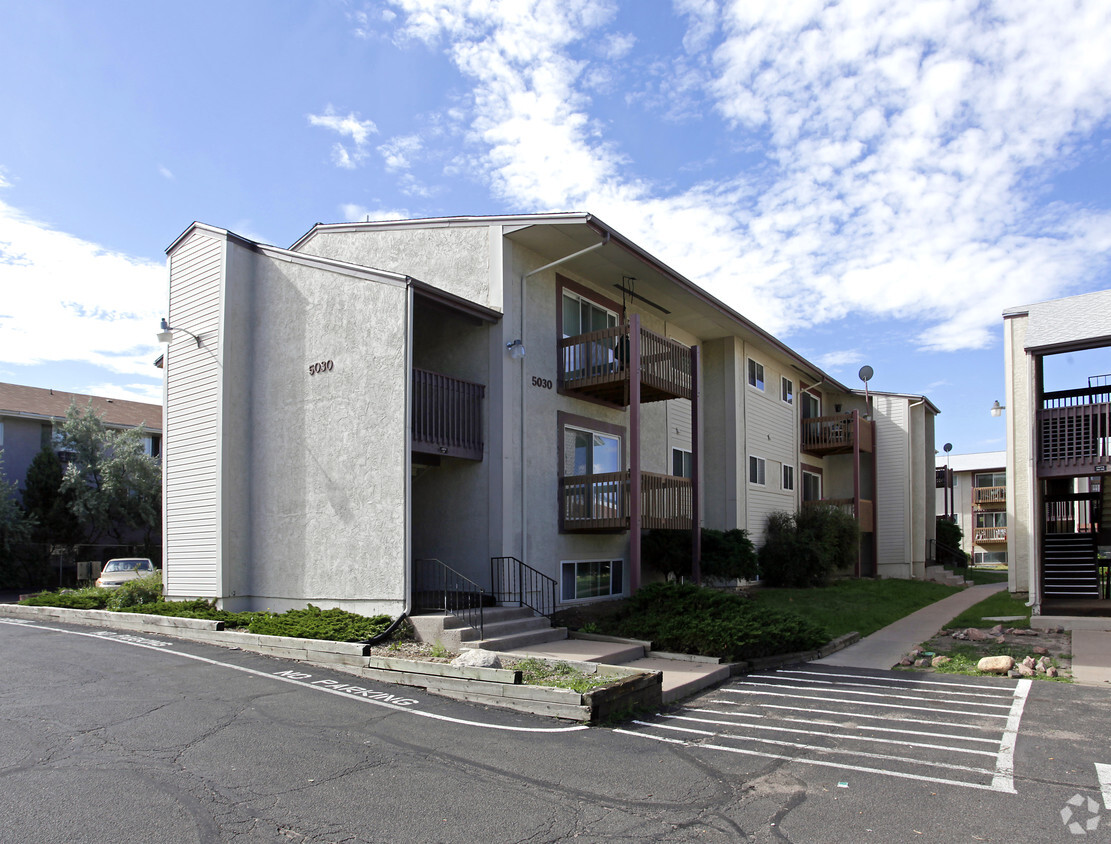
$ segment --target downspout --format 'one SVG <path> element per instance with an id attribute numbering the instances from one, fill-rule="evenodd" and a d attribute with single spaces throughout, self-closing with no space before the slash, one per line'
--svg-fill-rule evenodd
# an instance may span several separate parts
<path id="1" fill-rule="evenodd" d="M 528 525 L 527 514 L 527 483 L 525 437 L 526 427 L 525 412 L 526 374 L 523 358 L 520 370 L 519 424 L 521 528 L 521 561 L 526 563 Z M 558 259 L 521 275 L 519 290 L 519 336 L 522 346 L 527 350 L 526 336 L 525 301 L 526 282 L 528 278 L 558 266 L 578 257 L 591 252 L 608 244 L 610 240 L 610 234 L 607 230 L 600 242 Z"/>
<path id="2" fill-rule="evenodd" d="M 908 454 L 913 443 L 913 415 L 909 412 L 916 407 L 925 403 L 926 399 L 924 397 L 919 400 L 908 405 Z M 914 460 L 911 454 L 909 473 L 909 487 L 908 492 L 911 496 L 907 502 L 912 505 L 908 509 L 912 523 L 914 518 L 913 493 L 915 488 L 914 479 Z M 925 579 L 925 569 L 928 549 L 922 549 L 924 554 L 923 579 Z M 914 561 L 912 555 L 911 566 L 911 578 L 914 578 Z M 911 528 L 911 534 L 913 538 L 913 522 Z M 936 492 L 935 494 L 935 507 L 936 505 Z"/>
<path id="3" fill-rule="evenodd" d="M 411 283 L 406 283 L 406 323 L 404 357 L 405 364 L 404 405 L 404 421 L 406 456 L 404 485 L 404 552 L 405 566 L 403 590 L 404 602 L 402 611 L 396 619 L 381 633 L 367 640 L 367 645 L 373 645 L 388 639 L 393 633 L 411 613 L 413 584 L 412 567 L 412 475 L 411 466 L 412 444 L 412 384 L 414 291 Z"/>

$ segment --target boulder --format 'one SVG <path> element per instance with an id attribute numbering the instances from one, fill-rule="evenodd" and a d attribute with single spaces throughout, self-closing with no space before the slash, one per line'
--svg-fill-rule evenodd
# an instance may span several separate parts
<path id="1" fill-rule="evenodd" d="M 1023 661 L 1023 663 L 1018 664 L 1017 669 L 1020 675 L 1024 677 L 1030 677 L 1034 676 L 1035 672 L 1033 668 L 1027 665 Z"/>
<path id="2" fill-rule="evenodd" d="M 990 638 L 988 634 L 983 631 L 976 628 L 969 628 L 965 631 L 969 640 L 978 642 L 985 641 Z"/>
<path id="3" fill-rule="evenodd" d="M 981 658 L 977 664 L 977 670 L 987 673 L 1005 674 L 1014 667 L 1014 659 L 1009 656 L 991 656 Z"/>
<path id="4" fill-rule="evenodd" d="M 923 657 L 923 658 L 916 659 L 913 663 L 915 667 L 929 667 L 930 663 L 929 659 Z"/>
<path id="5" fill-rule="evenodd" d="M 999 636 L 1003 634 L 1003 627 L 1001 624 L 997 624 L 989 630 L 989 635 L 994 636 Z"/>
<path id="6" fill-rule="evenodd" d="M 995 639 L 995 643 L 998 644 L 1005 644 L 1006 640 L 1005 636 L 1001 635 Z"/>
<path id="7" fill-rule="evenodd" d="M 1022 661 L 1021 665 L 1031 670 L 1033 670 L 1036 663 L 1032 656 L 1026 656 Z"/>
<path id="8" fill-rule="evenodd" d="M 1051 666 L 1046 669 L 1046 676 L 1052 678 L 1056 678 L 1059 674 L 1058 668 Z"/>
<path id="9" fill-rule="evenodd" d="M 1048 655 L 1049 651 L 1047 647 L 1041 646 L 1035 646 L 1033 649 L 1033 653 L 1037 655 Z"/>
<path id="10" fill-rule="evenodd" d="M 947 656 L 935 656 L 931 661 L 931 667 L 935 668 L 939 666 L 944 665 L 952 660 Z"/>
<path id="11" fill-rule="evenodd" d="M 503 667 L 497 654 L 493 652 L 475 648 L 477 649 L 466 649 L 457 657 L 451 662 L 451 666 L 464 667 L 499 668 Z"/>

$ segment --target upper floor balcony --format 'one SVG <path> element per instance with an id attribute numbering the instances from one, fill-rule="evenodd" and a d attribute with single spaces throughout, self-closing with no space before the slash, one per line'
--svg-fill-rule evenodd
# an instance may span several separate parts
<path id="1" fill-rule="evenodd" d="M 993 486 L 991 487 L 974 487 L 972 491 L 973 499 L 973 506 L 983 508 L 1002 506 L 1006 504 L 1006 486 Z"/>
<path id="2" fill-rule="evenodd" d="M 1107 386 L 1044 393 L 1037 415 L 1038 450 L 1037 459 L 1038 475 L 1044 477 L 1101 474 L 1111 462 L 1111 391 Z"/>
<path id="3" fill-rule="evenodd" d="M 1007 539 L 1007 528 L 1003 526 L 974 527 L 974 543 L 981 544 L 1006 543 Z"/>
<path id="4" fill-rule="evenodd" d="M 641 327 L 635 315 L 630 323 L 561 339 L 559 343 L 559 384 L 562 391 L 595 399 L 623 407 L 629 404 L 629 384 L 633 371 L 639 371 L 642 403 L 681 398 L 691 399 L 693 395 L 692 348 Z M 639 351 L 638 360 L 633 356 Z"/>
<path id="5" fill-rule="evenodd" d="M 852 412 L 833 415 L 807 418 L 801 420 L 801 448 L 803 452 L 819 456 L 854 453 L 858 445 L 861 452 L 871 452 L 873 448 L 873 428 L 871 424 L 861 419 L 857 410 Z"/>
<path id="6" fill-rule="evenodd" d="M 483 385 L 425 370 L 412 369 L 412 453 L 456 457 L 482 461 L 484 449 L 482 426 L 482 405 L 485 389 Z"/>
<path id="7" fill-rule="evenodd" d="M 560 500 L 560 530 L 564 532 L 591 532 L 625 530 L 630 529 L 630 471 L 625 471 L 561 477 L 559 482 Z M 691 479 L 642 471 L 640 484 L 641 506 L 641 529 L 691 529 L 693 506 Z"/>

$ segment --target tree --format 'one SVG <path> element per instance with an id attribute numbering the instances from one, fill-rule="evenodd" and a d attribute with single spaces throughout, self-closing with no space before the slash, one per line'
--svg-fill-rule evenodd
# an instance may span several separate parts
<path id="1" fill-rule="evenodd" d="M 7 586 L 25 586 L 26 577 L 25 564 L 28 551 L 27 544 L 30 538 L 34 522 L 26 516 L 19 504 L 16 489 L 18 484 L 4 481 L 2 471 L 3 453 L 0 449 L 0 582 Z"/>
<path id="2" fill-rule="evenodd" d="M 161 470 L 157 461 L 146 454 L 143 445 L 143 429 L 112 430 L 105 427 L 102 418 L 89 406 L 83 413 L 71 404 L 65 420 L 56 430 L 57 445 L 69 454 L 61 489 L 69 497 L 69 507 L 85 528 L 87 541 L 94 542 L 107 535 L 122 543 L 128 530 L 141 530 L 148 543 L 160 526 L 161 504 Z"/>
<path id="3" fill-rule="evenodd" d="M 71 545 L 81 541 L 81 527 L 69 506 L 71 495 L 63 492 L 62 487 L 64 476 L 62 464 L 53 449 L 47 445 L 38 453 L 30 465 L 24 483 L 22 496 L 24 512 L 35 521 L 32 538 L 33 542 L 51 545 Z"/>

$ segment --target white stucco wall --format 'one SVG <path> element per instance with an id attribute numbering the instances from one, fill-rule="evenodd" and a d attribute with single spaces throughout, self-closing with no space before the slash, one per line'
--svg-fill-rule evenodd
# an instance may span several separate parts
<path id="1" fill-rule="evenodd" d="M 1038 582 L 1033 570 L 1038 526 L 1034 519 L 1036 484 L 1033 469 L 1034 388 L 1031 361 L 1025 350 L 1028 316 L 1016 315 L 1004 319 L 1005 407 L 1004 415 L 1007 437 L 1006 459 L 1007 463 L 1008 587 L 1013 593 L 1029 593 L 1032 583 Z"/>

